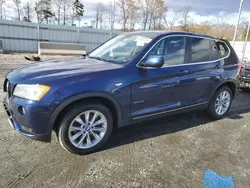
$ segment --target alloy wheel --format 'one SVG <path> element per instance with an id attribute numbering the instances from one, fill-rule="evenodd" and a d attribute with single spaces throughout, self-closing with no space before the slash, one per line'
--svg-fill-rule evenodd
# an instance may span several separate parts
<path id="1" fill-rule="evenodd" d="M 221 92 L 217 97 L 215 101 L 215 107 L 214 105 L 215 111 L 216 113 L 221 116 L 222 115 L 226 113 L 229 108 L 231 101 L 231 97 L 229 92 L 224 90 L 224 91 Z"/>
<path id="2" fill-rule="evenodd" d="M 103 138 L 104 137 L 107 130 L 107 120 L 105 116 L 100 112 L 95 110 L 90 110 L 82 113 L 75 117 L 69 126 L 68 135 L 70 142 L 76 147 L 80 149 L 86 149 L 91 148 L 98 144 Z"/>

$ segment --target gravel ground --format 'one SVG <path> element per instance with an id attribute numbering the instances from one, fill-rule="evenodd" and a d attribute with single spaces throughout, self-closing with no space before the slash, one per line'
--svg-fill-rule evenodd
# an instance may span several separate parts
<path id="1" fill-rule="evenodd" d="M 16 132 L 9 125 L 5 113 L 0 106 L 0 187 L 8 188 L 19 187 L 23 188 L 32 187 L 38 188 L 41 187 L 86 187 L 90 188 L 107 187 L 162 187 L 167 188 L 171 187 L 176 188 L 189 187 L 193 188 L 202 187 L 203 177 L 204 170 L 208 168 L 218 173 L 223 176 L 233 176 L 237 188 L 246 187 L 250 187 L 250 99 L 250 93 L 243 93 L 239 92 L 234 101 L 229 116 L 219 121 L 212 121 L 201 111 L 174 116 L 138 124 L 117 130 L 103 149 L 99 152 L 84 156 L 78 156 L 68 153 L 61 148 L 54 134 L 52 143 L 46 144 L 27 139 Z M 27 63 L 21 55 L 0 55 L 1 71 L 0 76 L 1 82 L 7 70 L 17 67 L 23 64 Z M 0 98 L 4 96 L 0 91 Z M 52 58 L 47 56 L 42 59 Z"/>

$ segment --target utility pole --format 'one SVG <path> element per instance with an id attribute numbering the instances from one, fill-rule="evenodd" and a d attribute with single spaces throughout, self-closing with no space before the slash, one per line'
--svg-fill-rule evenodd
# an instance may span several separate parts
<path id="1" fill-rule="evenodd" d="M 249 22 L 246 35 L 245 40 L 243 47 L 242 59 L 242 63 L 245 55 L 245 54 L 248 40 L 250 27 L 250 20 Z"/>
<path id="2" fill-rule="evenodd" d="M 239 23 L 242 9 L 242 7 L 244 0 L 241 0 L 239 10 L 237 23 L 234 34 L 233 41 L 233 47 L 234 47 L 237 34 Z"/>

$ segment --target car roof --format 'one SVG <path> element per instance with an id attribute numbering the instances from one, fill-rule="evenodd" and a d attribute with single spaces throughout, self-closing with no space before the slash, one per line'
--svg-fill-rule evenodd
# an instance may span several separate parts
<path id="1" fill-rule="evenodd" d="M 163 32 L 163 30 L 159 31 L 157 30 L 153 30 L 155 31 L 138 31 L 127 33 L 133 35 L 133 34 L 137 34 L 151 37 L 163 36 L 172 35 L 184 35 L 200 37 L 204 38 L 208 38 L 218 40 L 218 38 L 211 36 L 203 34 L 191 33 L 191 32 L 175 31 L 168 31 L 164 30 Z"/>

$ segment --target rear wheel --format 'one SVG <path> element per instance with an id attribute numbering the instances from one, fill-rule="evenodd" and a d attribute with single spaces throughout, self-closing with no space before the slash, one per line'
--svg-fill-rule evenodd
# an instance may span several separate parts
<path id="1" fill-rule="evenodd" d="M 210 102 L 209 106 L 207 110 L 210 116 L 214 119 L 220 119 L 224 117 L 228 112 L 231 106 L 232 98 L 232 91 L 227 87 L 223 87 L 219 89 L 218 89 L 215 93 L 211 101 Z"/>
<path id="2" fill-rule="evenodd" d="M 73 106 L 65 115 L 65 116 L 61 122 L 59 129 L 58 134 L 59 141 L 63 148 L 68 151 L 72 153 L 79 154 L 81 155 L 93 152 L 100 148 L 109 138 L 113 128 L 113 122 L 111 114 L 109 110 L 106 106 L 99 104 L 88 104 L 84 103 L 79 105 Z"/>

